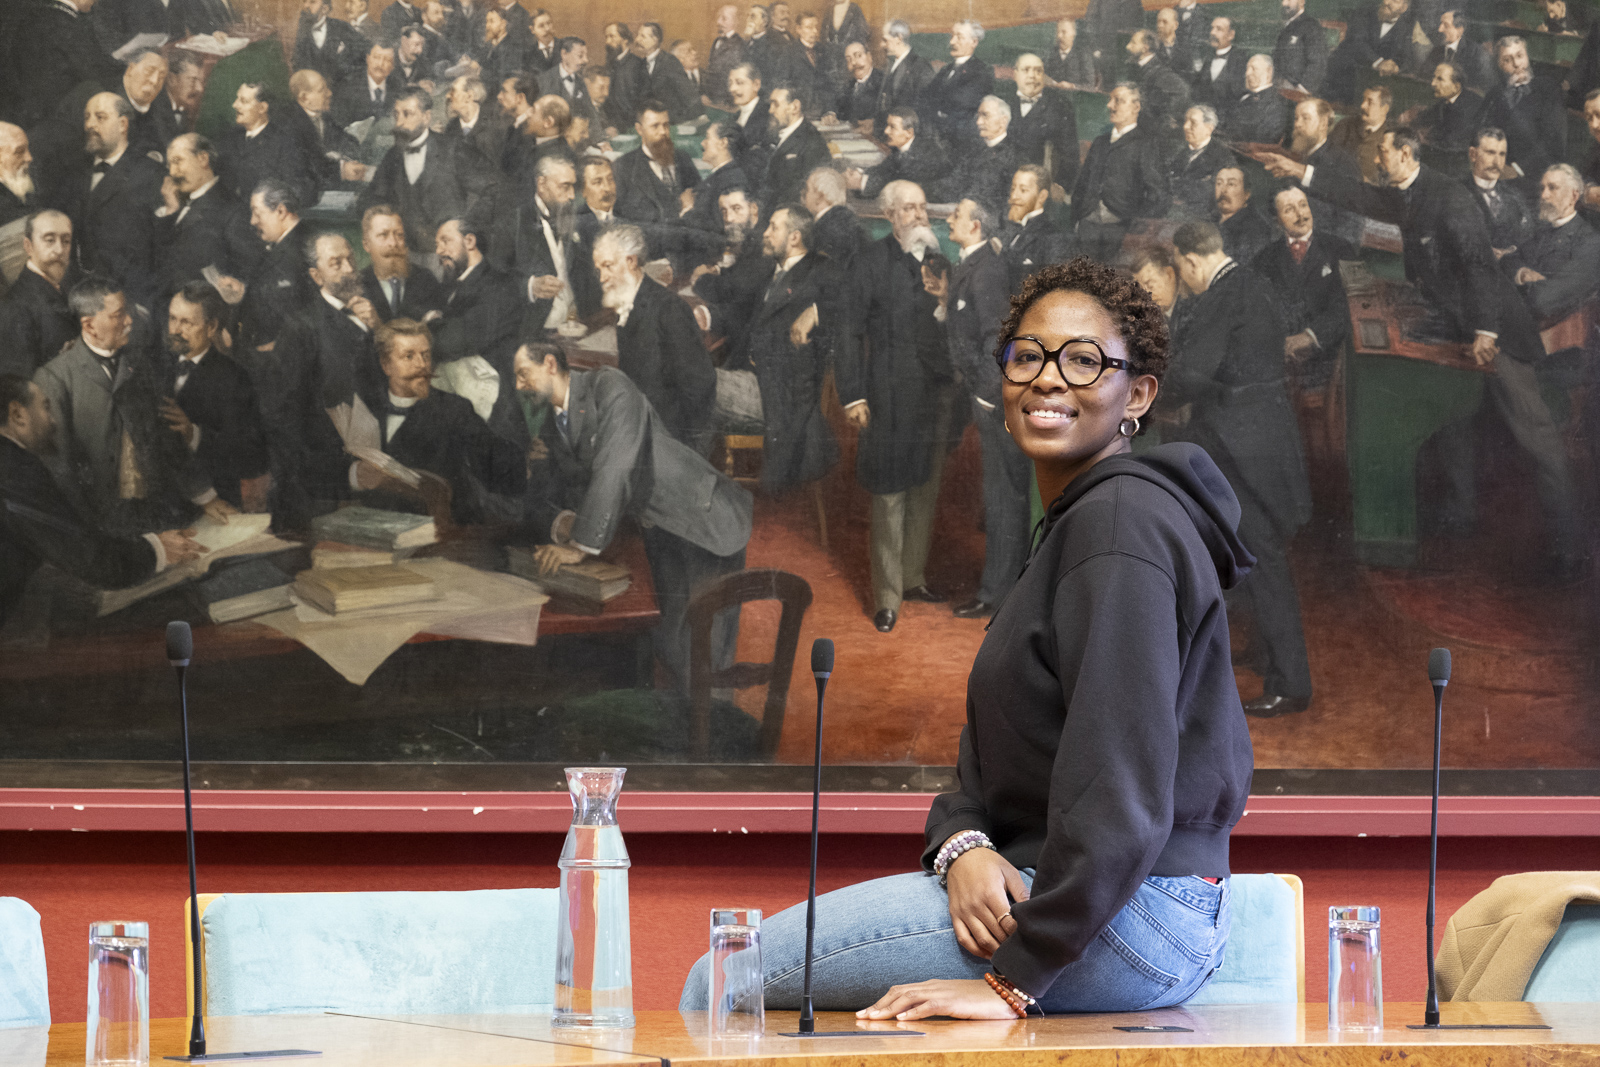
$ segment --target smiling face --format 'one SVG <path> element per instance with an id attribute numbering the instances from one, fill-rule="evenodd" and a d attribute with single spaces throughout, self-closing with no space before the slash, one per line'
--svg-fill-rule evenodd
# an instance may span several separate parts
<path id="1" fill-rule="evenodd" d="M 1068 387 L 1055 362 L 1049 362 L 1031 383 L 1020 385 L 1007 381 L 1001 386 L 1007 426 L 1020 449 L 1043 471 L 1072 472 L 1129 446 L 1117 430 L 1123 418 L 1144 416 L 1154 398 L 1155 380 L 1148 376 L 1135 376 L 1132 371 L 1107 368 L 1091 387 Z M 1054 291 L 1038 299 L 1021 318 L 1017 335 L 1033 337 L 1049 352 L 1074 339 L 1094 340 L 1107 357 L 1126 360 L 1130 356 L 1110 314 L 1097 300 L 1079 291 Z"/>

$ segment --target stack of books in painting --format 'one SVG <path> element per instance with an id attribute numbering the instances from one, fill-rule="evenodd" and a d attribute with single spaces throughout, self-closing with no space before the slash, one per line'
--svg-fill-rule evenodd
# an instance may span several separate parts
<path id="1" fill-rule="evenodd" d="M 401 565 L 419 548 L 438 541 L 434 521 L 426 516 L 353 505 L 313 519 L 312 532 L 317 539 L 311 553 L 312 568 L 297 575 L 293 587 L 294 596 L 304 604 L 331 615 L 400 607 L 440 599 L 443 594 L 430 577 Z"/>
<path id="2" fill-rule="evenodd" d="M 290 594 L 294 579 L 267 559 L 257 557 L 238 564 L 218 569 L 215 573 L 189 587 L 189 594 L 196 607 L 207 615 L 211 622 L 220 624 L 249 618 L 293 606 Z"/>
<path id="3" fill-rule="evenodd" d="M 571 614 L 599 615 L 603 612 L 605 604 L 626 592 L 631 584 L 631 575 L 626 566 L 598 559 L 589 559 L 579 563 L 563 565 L 550 574 L 540 573 L 533 549 L 513 546 L 507 549 L 507 570 L 539 586 L 550 597 L 549 610 Z"/>

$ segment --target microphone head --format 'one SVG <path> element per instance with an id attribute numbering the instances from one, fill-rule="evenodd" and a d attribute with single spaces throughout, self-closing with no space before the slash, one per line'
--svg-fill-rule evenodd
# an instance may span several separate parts
<path id="1" fill-rule="evenodd" d="M 830 675 L 833 669 L 834 661 L 834 644 L 831 639 L 819 638 L 814 641 L 811 653 L 811 668 L 814 675 Z"/>
<path id="2" fill-rule="evenodd" d="M 184 621 L 172 621 L 167 625 L 166 634 L 167 657 L 174 666 L 187 665 L 192 657 L 193 649 L 193 640 L 190 625 Z"/>
<path id="3" fill-rule="evenodd" d="M 1447 685 L 1450 679 L 1451 667 L 1451 654 L 1448 648 L 1435 648 L 1430 651 L 1428 662 L 1428 669 L 1430 680 L 1434 685 Z"/>

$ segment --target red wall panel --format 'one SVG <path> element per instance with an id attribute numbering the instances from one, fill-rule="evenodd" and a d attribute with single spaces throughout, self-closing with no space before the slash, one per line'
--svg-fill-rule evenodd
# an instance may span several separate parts
<path id="1" fill-rule="evenodd" d="M 152 1011 L 157 1018 L 184 1014 L 181 904 L 187 890 L 181 833 L 0 832 L 0 893 L 25 898 L 41 913 L 50 969 L 52 1011 L 57 1021 L 81 1021 L 85 1015 L 86 925 L 96 919 L 148 920 L 152 931 Z M 558 834 L 200 834 L 201 891 L 457 890 L 557 885 Z M 807 850 L 804 834 L 731 834 L 637 834 L 631 837 L 635 1004 L 640 1010 L 674 1008 L 684 975 L 704 946 L 707 908 L 733 902 L 774 911 L 804 898 Z M 1238 838 L 1233 843 L 1234 871 L 1298 873 L 1306 882 L 1307 1000 L 1320 1001 L 1326 993 L 1326 907 L 1335 904 L 1376 904 L 1384 908 L 1386 998 L 1420 1001 L 1424 990 L 1423 926 L 1427 852 L 1426 838 Z M 1593 838 L 1457 838 L 1441 842 L 1440 927 L 1452 912 L 1501 873 L 1597 865 Z M 920 848 L 920 837 L 830 834 L 821 841 L 821 889 L 914 868 Z"/>

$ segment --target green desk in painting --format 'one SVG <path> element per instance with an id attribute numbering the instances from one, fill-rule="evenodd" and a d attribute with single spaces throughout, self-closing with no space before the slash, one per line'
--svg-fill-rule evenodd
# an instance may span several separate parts
<path id="1" fill-rule="evenodd" d="M 1351 312 L 1353 350 L 1347 367 L 1348 457 L 1355 552 L 1362 564 L 1396 567 L 1413 567 L 1417 559 L 1416 465 L 1419 447 L 1443 427 L 1473 414 L 1482 402 L 1486 375 L 1493 369 L 1477 367 L 1466 355 L 1465 345 L 1433 343 L 1416 339 L 1414 325 L 1425 311 L 1408 284 L 1380 277 L 1365 263 L 1346 263 L 1342 267 Z"/>

